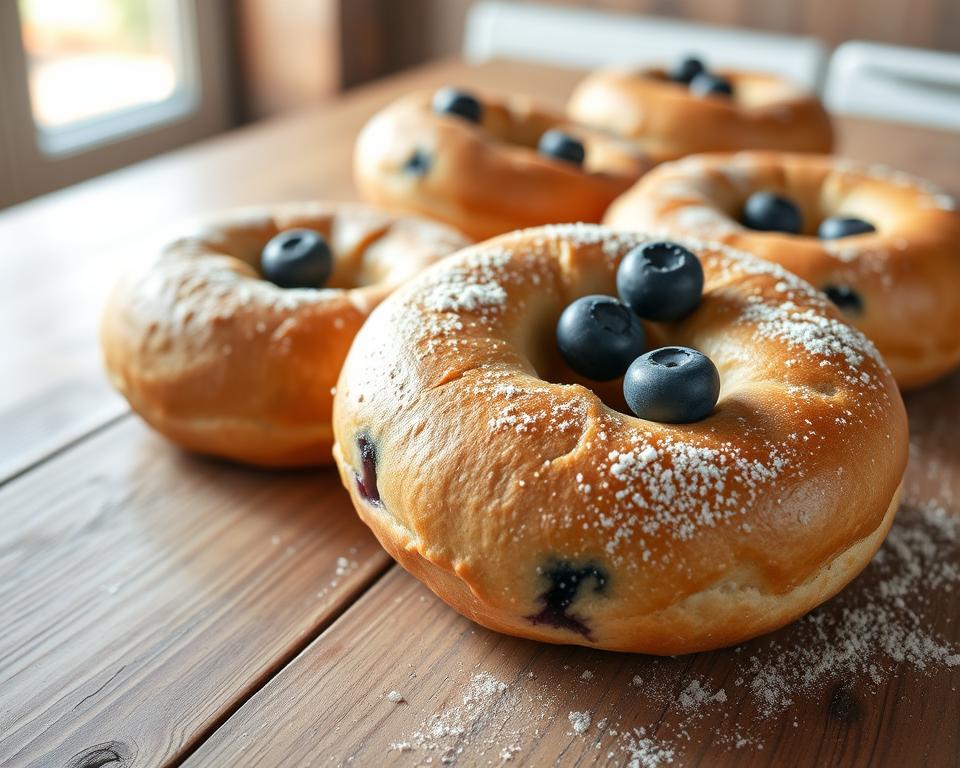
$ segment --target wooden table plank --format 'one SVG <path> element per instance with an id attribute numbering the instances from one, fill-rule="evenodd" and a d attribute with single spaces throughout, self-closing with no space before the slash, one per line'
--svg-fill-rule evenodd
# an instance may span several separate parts
<path id="1" fill-rule="evenodd" d="M 144 254 L 170 227 L 183 218 L 224 207 L 307 198 L 351 199 L 354 195 L 351 179 L 352 146 L 357 130 L 376 109 L 409 90 L 451 83 L 472 87 L 535 94 L 559 108 L 581 73 L 527 64 L 492 62 L 477 67 L 451 61 L 432 65 L 375 84 L 302 114 L 254 125 L 0 212 L 0 324 L 8 331 L 0 336 L 0 358 L 15 375 L 0 377 L 0 481 L 125 411 L 125 404 L 104 384 L 96 341 L 96 327 L 105 294 L 123 264 Z M 855 158 L 907 168 L 960 192 L 955 170 L 960 164 L 960 143 L 953 134 L 852 119 L 838 120 L 843 150 Z M 45 404 L 57 400 L 55 425 Z"/>
<path id="2" fill-rule="evenodd" d="M 960 443 L 954 435 L 960 418 L 960 374 L 909 398 L 913 453 L 905 487 L 905 505 L 882 557 L 845 591 L 805 621 L 737 648 L 667 659 L 545 645 L 498 635 L 469 623 L 397 566 L 234 715 L 187 762 L 187 766 L 364 765 L 598 765 L 681 766 L 850 766 L 957 765 L 960 744 L 960 579 Z M 916 626 L 896 601 L 900 597 L 918 617 Z M 850 669 L 837 654 L 847 654 L 857 669 Z M 798 682 L 807 674 L 817 683 L 805 687 Z M 856 642 L 865 642 L 872 654 L 857 649 Z M 390 700 L 394 690 L 404 701 Z"/>
<path id="3" fill-rule="evenodd" d="M 188 750 L 311 639 L 387 567 L 388 559 L 353 513 L 333 469 L 271 474 L 189 456 L 153 436 L 138 420 L 130 417 L 5 486 L 0 493 L 3 522 L 0 534 L 0 766 L 88 765 L 76 757 L 105 742 L 121 754 L 137 754 L 135 766 L 161 765 Z"/>

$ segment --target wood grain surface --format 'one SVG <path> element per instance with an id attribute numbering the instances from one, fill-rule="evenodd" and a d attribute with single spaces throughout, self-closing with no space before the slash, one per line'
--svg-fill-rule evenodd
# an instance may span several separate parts
<path id="1" fill-rule="evenodd" d="M 162 442 L 131 416 L 0 489 L 3 524 L 0 536 L 0 766 L 83 766 L 82 756 L 101 743 L 137 757 L 131 766 L 161 765 L 192 745 L 313 637 L 388 565 L 388 559 L 353 513 L 331 469 L 282 474 L 260 472 L 186 455 Z"/>
<path id="2" fill-rule="evenodd" d="M 448 83 L 537 94 L 560 105 L 578 74 L 500 62 L 475 68 L 449 61 L 377 83 L 311 112 L 245 129 L 0 213 L 0 539 L 0 766 L 143 766 L 182 763 L 224 765 L 440 763 L 447 751 L 457 764 L 619 764 L 657 756 L 654 738 L 674 751 L 675 764 L 957 764 L 960 742 L 957 668 L 945 673 L 895 663 L 879 682 L 854 674 L 803 694 L 786 714 L 756 720 L 756 699 L 736 681 L 737 658 L 763 652 L 771 658 L 804 644 L 785 630 L 772 648 L 759 640 L 747 650 L 664 660 L 544 646 L 493 635 L 463 620 L 395 567 L 378 580 L 390 562 L 356 519 L 332 472 L 265 473 L 189 456 L 151 434 L 108 387 L 101 372 L 95 330 L 102 301 L 119 268 L 146 253 L 184 216 L 237 205 L 317 197 L 351 199 L 350 158 L 355 132 L 375 109 L 410 89 Z M 956 437 L 960 376 L 911 397 L 912 449 L 905 524 L 935 504 L 955 516 L 960 495 L 960 442 Z M 842 121 L 843 146 L 853 157 L 904 168 L 960 192 L 960 144 L 953 135 L 861 121 Z M 960 641 L 960 589 L 924 600 L 924 620 L 942 641 Z M 694 680 L 728 696 L 728 705 L 688 712 L 675 701 Z M 569 712 L 589 712 L 592 725 L 576 734 Z M 483 706 L 463 702 L 472 685 L 484 688 Z M 439 738 L 431 718 L 446 711 L 450 724 Z M 847 604 L 834 602 L 824 615 L 841 616 Z M 868 572 L 861 580 L 868 592 L 880 576 Z M 395 689 L 407 703 L 382 698 Z M 596 728 L 605 717 L 615 737 Z"/>

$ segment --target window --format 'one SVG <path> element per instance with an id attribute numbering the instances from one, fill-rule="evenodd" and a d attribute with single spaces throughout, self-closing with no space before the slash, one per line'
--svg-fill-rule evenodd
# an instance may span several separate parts
<path id="1" fill-rule="evenodd" d="M 26 198 L 185 143 L 226 127 L 230 119 L 225 54 L 226 4 L 224 0 L 20 0 L 16 2 L 0 1 L 0 91 L 5 91 L 0 153 L 6 144 L 7 159 L 0 158 L 0 204 Z"/>

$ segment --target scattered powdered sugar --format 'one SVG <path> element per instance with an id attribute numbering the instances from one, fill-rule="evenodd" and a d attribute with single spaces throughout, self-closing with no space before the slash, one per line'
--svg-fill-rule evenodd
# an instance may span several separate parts
<path id="1" fill-rule="evenodd" d="M 389 701 L 395 703 L 400 703 L 404 701 L 404 698 L 402 694 L 395 690 L 390 690 L 384 697 Z"/>
<path id="2" fill-rule="evenodd" d="M 628 756 L 627 768 L 656 768 L 674 763 L 675 750 L 668 744 L 646 736 L 646 730 L 641 727 L 622 735 L 622 748 Z M 615 756 L 615 753 L 609 753 L 607 758 Z"/>
<path id="3" fill-rule="evenodd" d="M 715 703 L 725 703 L 727 699 L 725 691 L 721 689 L 715 692 L 708 687 L 704 687 L 703 683 L 697 679 L 693 679 L 679 695 L 677 701 L 681 709 L 688 712 L 697 710 L 708 704 Z"/>
<path id="4" fill-rule="evenodd" d="M 960 649 L 936 636 L 927 627 L 925 609 L 932 611 L 940 597 L 960 583 L 960 517 L 949 515 L 942 507 L 927 504 L 908 520 L 898 521 L 868 569 L 868 576 L 859 587 L 848 588 L 834 603 L 813 611 L 790 628 L 788 641 L 772 640 L 763 654 L 748 657 L 735 683 L 748 687 L 762 713 L 769 716 L 790 706 L 798 695 L 815 691 L 826 682 L 841 677 L 861 675 L 877 686 L 897 664 L 905 664 L 919 671 L 960 665 Z"/>
<path id="5" fill-rule="evenodd" d="M 572 711 L 567 715 L 574 732 L 578 735 L 584 734 L 590 726 L 592 721 L 591 714 L 587 712 Z"/>
<path id="6" fill-rule="evenodd" d="M 408 738 L 391 744 L 389 749 L 402 752 L 419 751 L 439 754 L 439 762 L 445 765 L 454 763 L 469 748 L 474 762 L 478 756 L 495 753 L 501 761 L 510 759 L 520 751 L 523 735 L 519 729 L 509 729 L 509 721 L 518 704 L 519 698 L 517 692 L 508 690 L 507 685 L 489 673 L 480 672 L 473 675 L 459 702 L 430 717 Z M 496 721 L 502 723 L 495 737 L 481 742 L 471 739 L 471 735 L 484 726 Z M 425 762 L 432 762 L 433 757 L 428 757 Z"/>

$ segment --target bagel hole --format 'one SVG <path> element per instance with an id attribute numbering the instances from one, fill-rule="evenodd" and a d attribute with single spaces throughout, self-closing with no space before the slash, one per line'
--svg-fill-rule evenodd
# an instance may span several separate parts
<path id="1" fill-rule="evenodd" d="M 630 412 L 623 394 L 623 377 L 608 381 L 595 381 L 579 374 L 568 366 L 560 353 L 556 338 L 556 326 L 560 315 L 550 312 L 541 315 L 537 321 L 531 324 L 529 334 L 517 344 L 537 377 L 549 383 L 567 385 L 579 385 L 591 390 L 608 408 L 625 413 Z"/>

